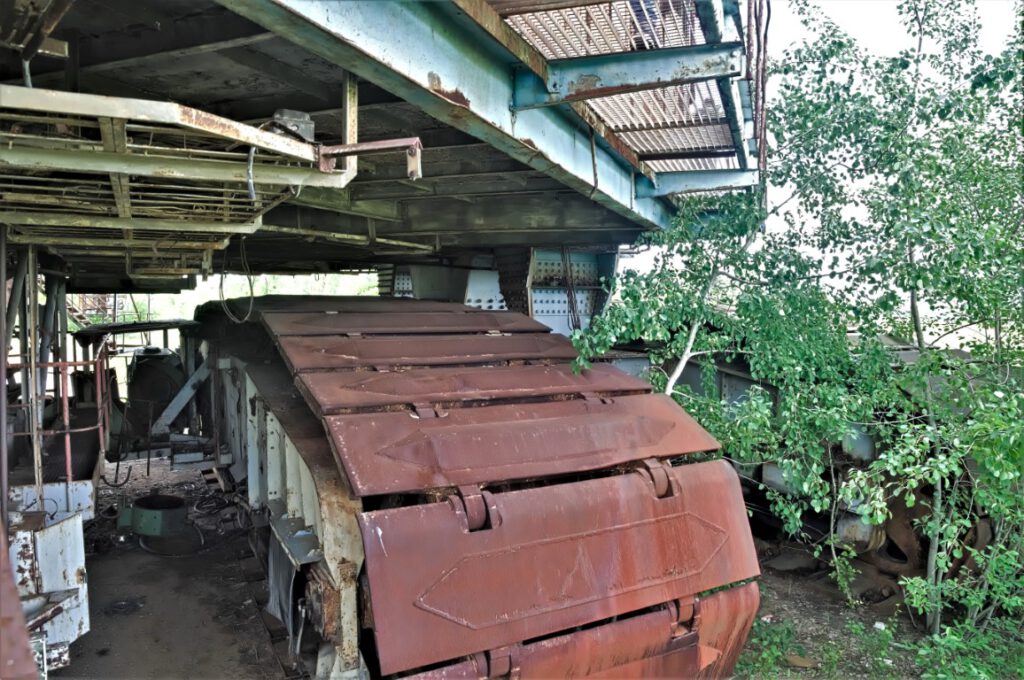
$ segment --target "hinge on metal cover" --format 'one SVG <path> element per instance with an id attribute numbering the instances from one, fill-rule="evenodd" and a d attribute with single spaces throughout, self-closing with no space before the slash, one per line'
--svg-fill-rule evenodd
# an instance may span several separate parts
<path id="1" fill-rule="evenodd" d="M 674 633 L 674 637 L 679 637 L 687 635 L 698 635 L 697 627 L 699 622 L 699 618 L 700 601 L 698 597 L 675 600 L 667 604 L 672 613 Z"/>
<path id="2" fill-rule="evenodd" d="M 456 495 L 451 498 L 456 507 L 456 512 L 465 516 L 467 528 L 470 532 L 485 529 L 492 529 L 501 525 L 501 517 L 493 494 L 473 485 L 459 486 Z"/>
<path id="3" fill-rule="evenodd" d="M 413 410 L 415 417 L 422 419 L 429 419 L 437 417 L 444 417 L 448 414 L 444 411 L 439 409 L 434 405 L 426 402 L 417 402 L 413 404 Z"/>
<path id="4" fill-rule="evenodd" d="M 520 670 L 518 656 L 518 646 L 508 646 L 489 651 L 485 653 L 486 663 L 487 678 L 509 678 L 513 680 L 517 680 L 520 676 Z"/>
<path id="5" fill-rule="evenodd" d="M 653 458 L 641 460 L 640 467 L 636 470 L 653 484 L 656 497 L 663 498 L 678 495 L 680 491 L 680 487 L 672 472 L 671 465 L 661 460 Z"/>

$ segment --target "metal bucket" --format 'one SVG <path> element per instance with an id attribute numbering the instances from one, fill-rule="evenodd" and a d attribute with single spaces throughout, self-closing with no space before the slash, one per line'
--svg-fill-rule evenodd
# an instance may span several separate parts
<path id="1" fill-rule="evenodd" d="M 185 529 L 187 514 L 187 508 L 184 500 L 178 496 L 159 494 L 150 494 L 136 499 L 131 508 L 129 513 L 122 513 L 130 515 L 130 523 L 124 522 L 129 525 L 133 533 L 143 536 L 165 536 L 181 532 Z"/>

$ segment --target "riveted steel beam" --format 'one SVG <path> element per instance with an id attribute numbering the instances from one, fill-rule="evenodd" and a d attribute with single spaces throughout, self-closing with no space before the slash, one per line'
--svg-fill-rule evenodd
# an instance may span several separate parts
<path id="1" fill-rule="evenodd" d="M 746 188 L 757 184 L 759 180 L 757 170 L 708 170 L 704 171 L 669 172 L 657 174 L 657 185 L 645 177 L 637 177 L 637 196 L 651 197 L 692 192 L 726 190 Z"/>
<path id="2" fill-rule="evenodd" d="M 517 72 L 513 108 L 519 111 L 612 95 L 646 90 L 712 79 L 736 77 L 742 73 L 744 52 L 740 43 L 722 43 L 711 45 L 699 45 L 598 55 L 549 61 L 546 82 L 532 72 L 524 69 Z"/>
<path id="3" fill-rule="evenodd" d="M 543 172 L 641 226 L 649 228 L 663 228 L 671 223 L 671 208 L 659 199 L 634 198 L 634 167 L 601 140 L 594 141 L 594 131 L 579 118 L 551 107 L 515 113 L 509 109 L 515 91 L 510 66 L 522 61 L 463 10 L 464 2 L 394 3 L 363 1 L 269 0 L 218 0 L 222 5 L 318 55 L 412 103 L 434 118 L 472 135 L 525 164 Z M 473 4 L 480 13 L 490 10 L 496 22 L 504 22 L 481 0 Z"/>

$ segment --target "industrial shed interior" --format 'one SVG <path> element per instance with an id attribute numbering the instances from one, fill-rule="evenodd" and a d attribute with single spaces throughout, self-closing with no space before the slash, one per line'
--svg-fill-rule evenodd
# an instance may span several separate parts
<path id="1" fill-rule="evenodd" d="M 0 658 L 11 677 L 97 673 L 94 656 L 117 655 L 122 639 L 84 659 L 94 622 L 145 607 L 137 597 L 95 598 L 94 588 L 126 588 L 155 564 L 147 616 L 169 653 L 188 658 L 201 631 L 172 632 L 175 625 L 213 625 L 189 610 L 188 597 L 210 597 L 166 580 L 208 572 L 235 579 L 260 626 L 238 634 L 266 636 L 275 663 L 211 667 L 213 673 L 274 677 L 728 676 L 758 608 L 757 564 L 737 475 L 727 463 L 689 461 L 719 444 L 677 405 L 637 376 L 639 359 L 620 352 L 578 373 L 569 336 L 602 310 L 621 247 L 671 224 L 679 194 L 747 190 L 757 184 L 763 125 L 763 23 L 735 0 L 442 0 L 430 3 L 288 0 L 6 0 L 0 5 L 0 275 L 5 287 L 2 420 L 3 544 L 0 553 Z M 341 297 L 305 294 L 301 275 L 288 295 L 246 296 L 202 304 L 189 319 L 97 320 L 96 310 L 119 296 L 176 293 L 228 274 L 255 281 L 269 274 L 372 273 L 377 295 Z M 209 478 L 211 486 L 194 505 L 145 476 L 154 469 Z M 90 532 L 102 525 L 117 529 L 105 555 L 95 555 Z"/>

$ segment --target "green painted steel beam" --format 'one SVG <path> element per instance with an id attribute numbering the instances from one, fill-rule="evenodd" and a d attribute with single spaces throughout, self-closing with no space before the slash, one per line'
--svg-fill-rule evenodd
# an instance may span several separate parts
<path id="1" fill-rule="evenodd" d="M 549 175 L 644 228 L 663 228 L 671 224 L 672 210 L 663 200 L 634 197 L 634 168 L 619 154 L 602 143 L 579 117 L 552 107 L 516 112 L 509 109 L 514 95 L 513 67 L 523 62 L 452 2 L 391 2 L 324 0 L 217 0 L 221 4 L 298 45 L 413 104 L 432 117 L 484 141 L 514 159 Z"/>
<path id="2" fill-rule="evenodd" d="M 700 171 L 657 173 L 657 185 L 645 177 L 637 178 L 637 197 L 653 197 L 692 192 L 741 189 L 756 185 L 759 180 L 759 173 L 755 170 L 708 170 Z"/>
<path id="3" fill-rule="evenodd" d="M 546 82 L 528 69 L 520 69 L 516 75 L 513 108 L 517 111 L 612 95 L 646 90 L 713 79 L 730 78 L 740 75 L 743 69 L 744 50 L 741 43 L 722 43 L 710 45 L 700 45 L 597 55 L 549 61 Z"/>

